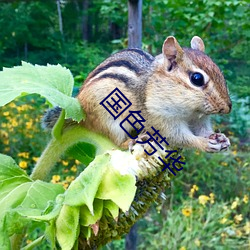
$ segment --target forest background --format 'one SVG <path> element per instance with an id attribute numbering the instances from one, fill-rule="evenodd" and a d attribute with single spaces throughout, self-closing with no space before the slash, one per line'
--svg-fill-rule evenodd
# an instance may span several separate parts
<path id="1" fill-rule="evenodd" d="M 250 103 L 250 75 L 249 71 L 250 57 L 250 1 L 221 1 L 211 0 L 193 1 L 143 0 L 143 21 L 142 45 L 143 49 L 154 55 L 161 53 L 161 46 L 167 36 L 174 35 L 182 46 L 188 47 L 192 37 L 197 34 L 204 40 L 207 54 L 219 65 L 225 75 L 233 102 L 233 109 L 230 115 L 214 117 L 214 126 L 229 136 L 232 145 L 230 151 L 219 154 L 207 154 L 196 151 L 185 151 L 186 163 L 185 169 L 174 179 L 171 191 L 166 191 L 166 201 L 153 206 L 143 219 L 138 224 L 137 249 L 247 249 L 250 243 L 249 201 L 250 181 L 249 175 L 250 165 L 249 147 L 250 117 L 249 109 Z M 60 64 L 69 68 L 74 76 L 77 91 L 90 71 L 112 53 L 127 47 L 128 2 L 124 0 L 113 1 L 108 0 L 17 1 L 0 1 L 0 68 L 20 65 L 22 60 L 35 64 Z M 43 100 L 37 96 L 31 96 L 27 105 L 27 97 L 0 109 L 0 153 L 12 155 L 22 168 L 30 174 L 30 167 L 37 159 L 49 138 L 41 128 L 40 119 L 47 107 Z M 66 188 L 84 167 L 78 162 L 74 162 L 65 156 L 51 177 L 52 182 L 62 183 Z M 123 239 L 106 246 L 107 249 L 121 249 L 125 248 Z M 32 234 L 34 238 L 39 234 L 39 230 L 35 230 L 25 241 L 32 241 Z"/>

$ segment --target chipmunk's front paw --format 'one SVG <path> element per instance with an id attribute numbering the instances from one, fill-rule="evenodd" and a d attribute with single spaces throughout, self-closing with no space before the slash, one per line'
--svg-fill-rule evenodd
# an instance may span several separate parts
<path id="1" fill-rule="evenodd" d="M 137 139 L 129 139 L 120 145 L 121 148 L 124 149 L 129 149 L 130 152 L 132 152 L 133 147 L 138 141 L 140 142 L 148 140 L 150 138 L 146 133 L 145 131 L 144 133 L 140 134 L 139 134 Z"/>
<path id="2" fill-rule="evenodd" d="M 217 152 L 224 151 L 228 149 L 230 145 L 230 141 L 229 140 L 224 134 L 220 133 L 213 133 L 215 134 L 211 134 L 208 139 L 208 145 L 207 152 Z"/>

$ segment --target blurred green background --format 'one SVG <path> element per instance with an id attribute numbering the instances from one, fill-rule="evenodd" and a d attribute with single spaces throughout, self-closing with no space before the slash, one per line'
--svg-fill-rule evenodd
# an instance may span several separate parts
<path id="1" fill-rule="evenodd" d="M 214 116 L 214 128 L 219 129 L 229 137 L 232 145 L 230 151 L 218 154 L 209 154 L 191 150 L 183 151 L 186 158 L 185 168 L 174 178 L 171 190 L 166 191 L 166 202 L 155 204 L 138 224 L 138 249 L 250 249 L 249 193 L 250 189 L 250 156 L 249 152 L 250 146 L 250 68 L 250 1 L 217 1 L 213 0 L 191 1 L 143 0 L 143 49 L 154 55 L 161 53 L 161 46 L 167 36 L 174 35 L 182 46 L 188 47 L 191 39 L 195 35 L 201 36 L 205 43 L 207 53 L 221 68 L 227 81 L 233 103 L 233 109 L 230 115 Z M 58 10 L 57 1 L 0 1 L 0 68 L 20 65 L 21 60 L 36 64 L 61 64 L 69 68 L 74 75 L 76 86 L 80 86 L 90 71 L 113 52 L 127 47 L 127 27 L 128 17 L 127 0 L 82 0 L 62 1 Z M 47 106 L 39 96 L 30 96 L 21 99 L 0 109 L 0 152 L 10 155 L 15 158 L 21 167 L 29 172 L 44 148 L 49 137 L 41 128 L 40 119 Z M 66 187 L 85 166 L 65 156 L 51 177 L 52 182 L 61 183 Z M 124 239 L 108 244 L 104 249 L 124 249 Z M 30 242 L 40 232 L 34 229 L 25 241 Z M 49 249 L 45 244 L 41 249 Z"/>

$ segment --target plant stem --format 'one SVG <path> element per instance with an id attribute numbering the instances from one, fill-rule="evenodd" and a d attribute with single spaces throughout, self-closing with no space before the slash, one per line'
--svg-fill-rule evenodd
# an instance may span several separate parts
<path id="1" fill-rule="evenodd" d="M 46 179 L 54 166 L 64 152 L 71 146 L 79 142 L 85 142 L 95 145 L 97 150 L 96 155 L 103 154 L 106 150 L 117 149 L 117 146 L 113 144 L 110 140 L 105 137 L 101 135 L 91 131 L 81 126 L 75 126 L 70 127 L 64 130 L 60 138 L 52 138 L 44 151 L 38 161 L 30 177 L 34 180 L 40 179 L 41 180 L 46 180 Z"/>

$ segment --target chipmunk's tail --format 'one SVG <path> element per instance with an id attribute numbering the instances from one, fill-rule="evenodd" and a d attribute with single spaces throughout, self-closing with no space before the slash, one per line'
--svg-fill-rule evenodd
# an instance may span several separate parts
<path id="1" fill-rule="evenodd" d="M 56 107 L 49 109 L 46 111 L 45 111 L 44 115 L 41 120 L 42 128 L 46 130 L 51 130 L 54 126 L 58 119 L 61 113 L 61 109 L 62 110 L 60 107 L 56 106 Z"/>

